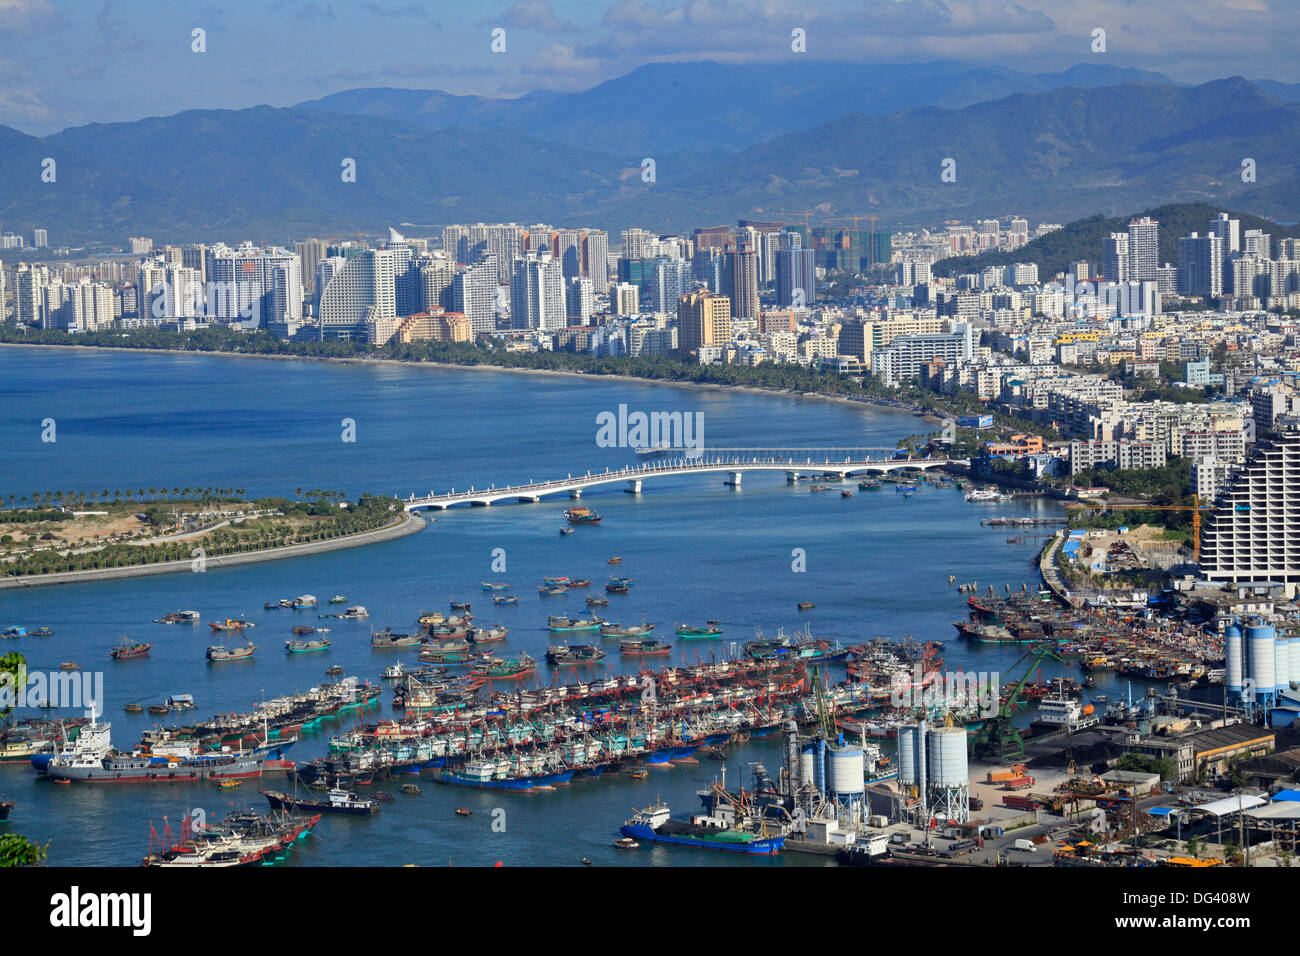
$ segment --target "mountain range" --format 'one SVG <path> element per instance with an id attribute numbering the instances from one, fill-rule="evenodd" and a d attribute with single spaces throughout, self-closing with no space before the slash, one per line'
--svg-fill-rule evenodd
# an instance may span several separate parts
<path id="1" fill-rule="evenodd" d="M 129 123 L 91 124 L 39 138 L 0 126 L 0 226 L 11 231 L 45 226 L 55 244 L 147 234 L 159 242 L 247 238 L 280 242 L 310 234 L 350 235 L 404 222 L 430 228 L 449 222 L 495 220 L 679 231 L 748 218 L 822 222 L 832 217 L 876 215 L 882 228 L 933 226 L 945 219 L 1017 214 L 1062 222 L 1095 214 L 1113 215 L 1170 202 L 1211 201 L 1279 220 L 1300 219 L 1300 94 L 1283 83 L 1264 87 L 1237 77 L 1189 87 L 1154 74 L 1088 66 L 1043 76 L 945 63 L 886 68 L 817 63 L 777 69 L 703 63 L 648 66 L 584 92 L 497 100 L 409 90 L 352 90 L 288 108 L 192 111 Z M 39 178 L 46 156 L 58 163 L 54 183 Z M 1255 160 L 1256 181 L 1241 180 L 1244 158 Z M 342 181 L 342 163 L 356 163 L 356 182 Z M 643 181 L 643 159 L 654 159 L 654 182 Z M 940 178 L 946 159 L 952 159 L 955 182 Z"/>

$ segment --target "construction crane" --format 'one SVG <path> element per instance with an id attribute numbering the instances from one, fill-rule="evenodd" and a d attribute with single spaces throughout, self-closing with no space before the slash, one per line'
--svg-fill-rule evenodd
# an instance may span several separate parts
<path id="1" fill-rule="evenodd" d="M 835 217 L 827 219 L 828 222 L 843 221 L 852 221 L 855 232 L 860 229 L 859 223 L 864 220 L 870 223 L 870 231 L 871 237 L 867 243 L 871 267 L 876 264 L 874 235 L 876 231 L 876 224 L 879 218 L 874 215 L 861 216 L 853 215 L 854 216 Z"/>
<path id="2" fill-rule="evenodd" d="M 1194 560 L 1199 563 L 1201 520 L 1201 510 L 1212 510 L 1211 506 L 1200 506 L 1198 495 L 1192 494 L 1193 505 L 1113 504 L 1108 502 L 1068 503 L 1067 508 L 1095 511 L 1099 513 L 1107 511 L 1192 511 L 1192 525 Z"/>
<path id="3" fill-rule="evenodd" d="M 770 213 L 773 215 L 782 216 L 799 217 L 803 217 L 803 224 L 805 229 L 810 229 L 810 220 L 812 216 L 816 215 L 816 211 L 811 210 L 800 212 L 787 212 L 783 211 Z"/>
<path id="4" fill-rule="evenodd" d="M 1012 722 L 1012 716 L 1019 703 L 1020 695 L 1025 685 L 1043 662 L 1049 659 L 1064 663 L 1063 659 L 1046 644 L 1033 645 L 1008 671 L 1013 674 L 1019 666 L 1028 661 L 1025 672 L 1009 693 L 1002 698 L 997 715 L 986 720 L 971 740 L 971 751 L 976 760 L 989 760 L 1002 764 L 1019 762 L 1024 759 L 1024 738 Z"/>

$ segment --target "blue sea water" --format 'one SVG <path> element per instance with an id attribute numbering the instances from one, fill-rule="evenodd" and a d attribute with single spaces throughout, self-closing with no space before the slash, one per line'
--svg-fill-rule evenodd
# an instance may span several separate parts
<path id="1" fill-rule="evenodd" d="M 909 498 L 886 488 L 846 499 L 787 484 L 780 474 L 749 473 L 735 490 L 718 474 L 648 480 L 640 497 L 608 485 L 582 499 L 605 519 L 558 536 L 568 498 L 441 512 L 424 532 L 389 543 L 237 568 L 0 592 L 0 624 L 49 625 L 56 634 L 0 644 L 0 651 L 22 650 L 32 670 L 52 670 L 70 658 L 104 674 L 105 710 L 118 746 L 127 747 L 160 718 L 123 713 L 126 702 L 156 703 L 173 694 L 194 694 L 200 715 L 251 708 L 259 699 L 311 688 L 333 663 L 372 683 L 397 656 L 413 665 L 416 652 L 372 652 L 369 627 L 410 630 L 421 609 L 445 609 L 451 599 L 472 601 L 478 622 L 504 624 L 512 633 L 499 654 L 525 650 L 541 661 L 547 642 L 546 615 L 582 610 L 583 591 L 542 599 L 535 588 L 545 574 L 592 578 L 595 591 L 609 574 L 608 556 L 625 558 L 618 573 L 636 578 L 630 595 L 612 595 L 601 616 L 626 623 L 652 620 L 671 636 L 672 625 L 719 619 L 728 643 L 808 626 L 814 635 L 854 642 L 877 635 L 944 640 L 950 668 L 1009 669 L 1024 649 L 968 647 L 955 639 L 952 622 L 965 616 L 964 600 L 946 580 L 1035 586 L 1034 545 L 1009 543 L 1007 531 L 979 525 L 992 514 L 1060 514 L 1057 504 L 1034 500 L 974 506 L 953 489 L 926 488 Z M 195 355 L 0 347 L 0 497 L 73 489 L 242 487 L 251 495 L 291 494 L 300 487 L 405 495 L 553 477 L 630 463 L 630 450 L 597 447 L 597 414 L 618 409 L 702 413 L 706 446 L 888 446 L 928 425 L 909 413 L 790 397 L 569 376 Z M 793 854 L 758 862 L 680 848 L 650 847 L 622 854 L 609 846 L 632 809 L 661 796 L 681 816 L 697 809 L 696 791 L 720 773 L 717 761 L 652 769 L 647 780 L 596 778 L 551 792 L 508 794 L 443 787 L 425 779 L 420 796 L 400 795 L 374 818 L 328 817 L 293 855 L 293 865 L 486 865 L 575 864 L 585 855 L 600 865 L 823 865 L 824 859 Z M 7 826 L 45 843 L 53 865 L 133 865 L 146 853 L 150 826 L 179 820 L 195 806 L 219 817 L 232 804 L 265 808 L 254 780 L 231 792 L 191 784 L 54 787 L 22 765 L 0 767 L 0 798 L 18 801 Z M 371 609 L 370 621 L 329 621 L 331 650 L 292 657 L 282 650 L 293 623 L 318 623 L 314 611 L 263 610 L 263 602 L 301 594 L 342 595 Z M 257 656 L 248 662 L 206 663 L 209 627 L 150 623 L 175 609 L 199 609 L 204 619 L 243 615 L 256 622 Z M 758 741 L 733 749 L 727 770 L 732 783 L 757 760 L 775 774 L 781 760 L 774 741 Z M 154 644 L 148 658 L 110 662 L 107 650 L 124 635 Z M 326 723 L 291 752 L 297 760 L 314 757 L 346 722 Z M 496 607 L 478 584 L 491 576 L 511 582 L 519 604 Z M 687 642 L 674 651 L 708 654 L 709 642 Z M 638 667 L 612 652 L 605 662 L 621 671 Z M 42 442 L 43 421 L 53 418 L 57 441 Z M 504 548 L 506 571 L 493 573 L 495 550 Z M 343 442 L 347 418 L 354 422 L 356 442 Z M 806 571 L 794 570 L 796 548 L 806 554 Z M 496 809 L 504 810 L 504 833 L 493 828 Z M 452 815 L 457 805 L 475 809 L 472 818 Z M 537 680 L 554 679 L 544 664 Z"/>

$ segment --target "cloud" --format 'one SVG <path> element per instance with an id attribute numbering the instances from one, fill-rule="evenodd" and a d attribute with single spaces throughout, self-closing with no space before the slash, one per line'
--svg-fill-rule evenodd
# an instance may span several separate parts
<path id="1" fill-rule="evenodd" d="M 54 8 L 48 0 L 0 0 L 0 32 L 21 33 L 41 28 L 52 22 L 55 17 Z"/>
<path id="2" fill-rule="evenodd" d="M 289 15 L 291 19 L 302 21 L 323 20 L 336 20 L 337 16 L 332 5 L 328 3 L 306 3 L 298 6 L 291 11 Z"/>
<path id="3" fill-rule="evenodd" d="M 490 21 L 481 21 L 480 26 L 498 26 L 504 23 L 507 27 L 544 33 L 575 33 L 579 28 L 573 23 L 559 20 L 552 9 L 549 0 L 516 0 L 503 14 Z"/>
<path id="4" fill-rule="evenodd" d="M 4 86 L 0 86 L 0 123 L 11 125 L 19 123 L 46 123 L 52 118 L 52 113 L 32 87 L 13 87 L 6 82 Z"/>

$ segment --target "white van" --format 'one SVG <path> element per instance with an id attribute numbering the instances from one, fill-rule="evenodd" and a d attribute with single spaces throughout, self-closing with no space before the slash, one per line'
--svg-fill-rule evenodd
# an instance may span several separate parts
<path id="1" fill-rule="evenodd" d="M 1030 839 L 1016 839 L 1013 847 L 1017 850 L 1031 852 L 1036 852 L 1036 845 Z"/>

